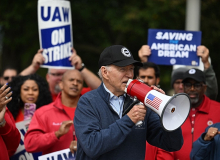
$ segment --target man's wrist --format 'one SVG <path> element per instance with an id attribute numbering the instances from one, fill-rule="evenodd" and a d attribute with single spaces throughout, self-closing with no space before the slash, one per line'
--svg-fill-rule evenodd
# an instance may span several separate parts
<path id="1" fill-rule="evenodd" d="M 210 63 L 208 62 L 206 63 L 204 63 L 204 70 L 208 69 L 210 67 Z"/>
<path id="2" fill-rule="evenodd" d="M 58 139 L 62 136 L 59 132 L 60 131 L 55 131 L 55 134 Z"/>
<path id="3" fill-rule="evenodd" d="M 77 69 L 81 72 L 85 67 L 85 64 L 84 63 L 80 64 L 83 66 L 79 69 Z"/>
<path id="4" fill-rule="evenodd" d="M 0 127 L 4 127 L 6 123 L 5 119 L 4 118 L 2 122 L 0 122 Z"/>

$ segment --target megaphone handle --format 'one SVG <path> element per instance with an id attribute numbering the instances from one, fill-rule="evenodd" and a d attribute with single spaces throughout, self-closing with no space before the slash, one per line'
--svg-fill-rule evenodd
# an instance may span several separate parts
<path id="1" fill-rule="evenodd" d="M 123 116 L 129 112 L 133 106 L 139 103 L 140 103 L 140 101 L 136 99 L 136 100 L 133 101 L 125 110 L 122 115 Z"/>
<path id="2" fill-rule="evenodd" d="M 138 121 L 135 125 L 137 126 L 141 126 L 143 123 L 143 121 Z"/>
<path id="3" fill-rule="evenodd" d="M 143 121 L 139 121 L 135 124 L 137 126 L 141 126 L 143 123 Z M 138 105 L 145 105 L 141 102 L 139 102 Z"/>

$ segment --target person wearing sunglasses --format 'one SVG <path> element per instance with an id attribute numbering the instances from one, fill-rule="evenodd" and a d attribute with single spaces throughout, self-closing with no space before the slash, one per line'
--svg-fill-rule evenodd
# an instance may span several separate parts
<path id="1" fill-rule="evenodd" d="M 183 135 L 184 141 L 182 148 L 178 151 L 174 152 L 172 152 L 173 156 L 172 158 L 168 159 L 169 160 L 179 159 L 190 160 L 190 153 L 192 149 L 193 143 L 195 141 L 198 139 L 208 126 L 210 126 L 215 123 L 220 122 L 220 103 L 216 101 L 212 100 L 205 95 L 205 93 L 207 89 L 206 79 L 203 71 L 193 68 L 186 71 L 183 75 L 183 82 L 182 80 L 184 93 L 186 93 L 189 97 L 191 101 L 191 108 L 188 116 L 186 120 L 181 127 Z M 160 155 L 165 156 L 169 154 L 164 151 L 160 149 Z"/>
<path id="2" fill-rule="evenodd" d="M 3 86 L 3 85 L 12 81 L 12 77 L 13 79 L 16 75 L 17 76 L 18 73 L 16 69 L 12 67 L 7 67 L 3 69 L 2 75 L 0 79 L 0 85 Z"/>

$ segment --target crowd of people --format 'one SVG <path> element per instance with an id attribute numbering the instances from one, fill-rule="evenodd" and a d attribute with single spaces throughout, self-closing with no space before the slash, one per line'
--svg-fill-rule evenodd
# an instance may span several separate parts
<path id="1" fill-rule="evenodd" d="M 160 67 L 156 64 L 147 60 L 151 53 L 151 48 L 147 45 L 143 45 L 138 52 L 140 61 L 135 60 L 129 49 L 121 45 L 113 45 L 104 49 L 100 55 L 98 64 L 99 66 L 98 77 L 86 67 L 74 48 L 71 49 L 73 53 L 70 57 L 69 60 L 74 69 L 66 69 L 48 68 L 48 72 L 44 78 L 40 76 L 36 73 L 45 60 L 42 54 L 43 49 L 39 49 L 35 55 L 31 64 L 20 73 L 15 68 L 9 67 L 4 68 L 0 80 L 1 87 L 0 92 L 0 159 L 7 159 L 15 153 L 20 141 L 20 134 L 18 129 L 16 128 L 15 123 L 26 120 L 29 112 L 28 117 L 30 121 L 24 139 L 24 144 L 26 151 L 30 153 L 40 152 L 47 154 L 69 148 L 72 153 L 76 154 L 76 159 L 79 160 L 101 159 L 105 160 L 112 159 L 125 159 L 129 160 L 140 159 L 150 160 L 201 159 L 216 159 L 220 156 L 218 150 L 219 146 L 220 122 L 220 103 L 216 101 L 218 93 L 218 85 L 215 73 L 209 61 L 209 51 L 207 47 L 198 45 L 197 54 L 202 60 L 204 67 L 204 71 L 194 68 L 190 68 L 183 67 L 173 70 L 171 77 L 171 87 L 175 94 L 182 93 L 187 94 L 190 100 L 191 106 L 188 117 L 181 127 L 175 130 L 168 132 L 164 130 L 158 115 L 152 110 L 142 104 L 135 104 L 124 116 L 123 112 L 134 102 L 125 92 L 125 88 L 129 79 L 138 79 L 145 84 L 151 87 L 162 94 L 166 93 L 159 87 L 162 80 L 160 76 Z M 34 110 L 30 113 L 30 106 L 34 106 Z M 140 125 L 135 124 L 140 121 L 144 122 Z"/>

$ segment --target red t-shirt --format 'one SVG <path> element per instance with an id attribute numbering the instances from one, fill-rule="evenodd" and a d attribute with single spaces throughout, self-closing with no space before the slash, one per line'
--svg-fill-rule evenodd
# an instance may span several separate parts
<path id="1" fill-rule="evenodd" d="M 18 122 L 24 121 L 24 114 L 23 114 L 21 109 L 20 109 L 18 114 L 15 120 L 16 124 Z"/>
<path id="2" fill-rule="evenodd" d="M 76 107 L 72 108 L 73 107 L 68 107 L 64 105 L 63 106 L 62 104 L 63 108 L 72 120 L 74 119 Z M 75 131 L 74 125 L 73 127 L 73 140 L 76 140 Z"/>
<path id="3" fill-rule="evenodd" d="M 87 87 L 83 87 L 83 88 L 80 95 L 82 95 L 86 93 L 87 92 L 91 91 L 91 88 Z M 52 99 L 54 102 L 58 94 L 51 94 L 52 95 Z"/>

